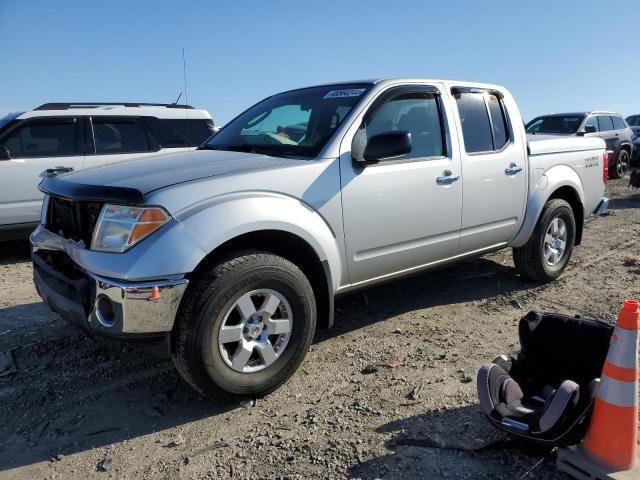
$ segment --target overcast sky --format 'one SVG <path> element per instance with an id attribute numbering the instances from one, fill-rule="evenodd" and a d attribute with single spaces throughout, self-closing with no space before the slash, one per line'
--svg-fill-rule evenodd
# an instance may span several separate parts
<path id="1" fill-rule="evenodd" d="M 599 109 L 615 110 L 626 116 L 640 111 L 640 60 L 639 56 L 640 0 L 493 1 L 332 1 L 204 1 L 114 0 L 102 2 L 62 0 L 0 0 L 0 114 L 30 109 L 49 101 L 116 101 L 173 102 L 184 88 L 182 50 L 186 50 L 188 102 L 209 111 L 217 122 L 224 123 L 251 104 L 278 91 L 323 82 L 392 76 L 415 76 L 489 82 L 504 85 L 513 92 L 526 120 L 541 113 Z"/>

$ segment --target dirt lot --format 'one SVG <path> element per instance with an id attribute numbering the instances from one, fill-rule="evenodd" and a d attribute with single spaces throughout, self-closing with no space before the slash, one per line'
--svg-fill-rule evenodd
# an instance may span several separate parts
<path id="1" fill-rule="evenodd" d="M 282 389 L 255 402 L 229 404 L 205 402 L 185 385 L 174 371 L 171 361 L 136 347 L 87 337 L 68 325 L 41 304 L 32 284 L 26 243 L 0 244 L 0 478 L 17 479 L 47 478 L 70 479 L 101 478 L 290 478 L 521 478 L 541 458 L 515 449 L 464 450 L 479 448 L 500 437 L 478 411 L 475 389 L 475 372 L 480 364 L 517 347 L 516 321 L 530 309 L 579 313 L 614 322 L 624 297 L 640 297 L 640 192 L 629 189 L 624 181 L 609 182 L 610 212 L 587 225 L 583 245 L 576 249 L 569 268 L 559 281 L 544 287 L 526 282 L 515 274 L 509 250 L 444 270 L 422 275 L 345 297 L 337 301 L 337 328 L 319 333 L 301 369 Z M 555 471 L 552 456 L 546 456 L 528 478 L 566 478 Z M 368 364 L 380 364 L 376 373 L 360 373 Z M 400 360 L 398 368 L 388 368 L 387 362 Z M 405 445 L 416 440 L 432 447 Z"/>

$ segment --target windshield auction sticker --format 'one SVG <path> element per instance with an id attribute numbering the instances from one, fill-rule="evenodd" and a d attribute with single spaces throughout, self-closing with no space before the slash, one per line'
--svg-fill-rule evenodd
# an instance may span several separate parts
<path id="1" fill-rule="evenodd" d="M 361 95 L 367 89 L 361 88 L 363 89 L 353 89 L 333 90 L 328 92 L 323 98 L 324 99 L 336 98 L 353 97 L 357 97 Z"/>

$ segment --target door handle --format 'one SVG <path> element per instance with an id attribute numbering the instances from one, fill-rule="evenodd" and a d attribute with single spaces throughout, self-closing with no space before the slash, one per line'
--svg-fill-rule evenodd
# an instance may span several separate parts
<path id="1" fill-rule="evenodd" d="M 523 168 L 514 163 L 511 163 L 509 167 L 505 169 L 505 174 L 508 175 L 514 175 L 522 171 L 524 169 Z"/>
<path id="2" fill-rule="evenodd" d="M 448 169 L 443 172 L 442 176 L 440 176 L 436 178 L 436 183 L 439 185 L 449 185 L 456 181 L 460 179 L 460 175 L 455 175 Z"/>

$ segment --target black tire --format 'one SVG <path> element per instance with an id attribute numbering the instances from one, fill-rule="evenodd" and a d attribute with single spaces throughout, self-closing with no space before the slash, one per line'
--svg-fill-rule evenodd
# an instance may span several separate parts
<path id="1" fill-rule="evenodd" d="M 259 251 L 241 251 L 225 256 L 203 270 L 193 279 L 181 303 L 172 335 L 172 354 L 175 365 L 182 377 L 195 389 L 204 396 L 212 400 L 233 396 L 262 396 L 276 389 L 292 376 L 305 357 L 313 338 L 316 322 L 316 306 L 312 288 L 307 278 L 297 266 L 282 257 Z M 286 298 L 292 310 L 292 326 L 288 342 L 281 354 L 273 363 L 262 370 L 252 373 L 242 373 L 234 370 L 225 361 L 218 343 L 218 335 L 226 313 L 231 310 L 236 300 L 248 292 L 261 289 L 274 289 Z"/>
<path id="2" fill-rule="evenodd" d="M 528 242 L 522 247 L 513 249 L 513 257 L 516 269 L 525 278 L 538 282 L 548 282 L 557 278 L 564 270 L 570 259 L 575 241 L 576 225 L 574 214 L 569 203 L 561 199 L 551 199 L 544 206 L 535 228 Z M 563 220 L 567 230 L 566 245 L 563 253 L 556 264 L 550 265 L 545 258 L 545 236 L 551 224 L 557 217 Z"/>
<path id="3" fill-rule="evenodd" d="M 615 164 L 609 170 L 609 174 L 610 178 L 615 179 L 623 178 L 628 170 L 630 163 L 629 153 L 625 150 L 621 149 L 616 160 Z"/>

